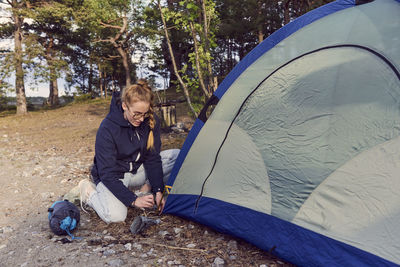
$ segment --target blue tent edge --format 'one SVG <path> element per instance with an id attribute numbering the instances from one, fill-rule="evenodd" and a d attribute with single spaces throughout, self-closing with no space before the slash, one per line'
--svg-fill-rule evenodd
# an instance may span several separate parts
<path id="1" fill-rule="evenodd" d="M 166 207 L 165 212 L 175 215 L 206 225 L 215 229 L 220 232 L 241 238 L 266 251 L 272 251 L 272 254 L 284 260 L 300 266 L 398 266 L 398 265 L 370 253 L 320 234 L 301 227 L 273 216 L 212 198 L 202 197 L 197 210 L 194 209 L 198 195 L 179 195 L 171 194 L 168 198 L 170 201 L 170 206 Z"/>

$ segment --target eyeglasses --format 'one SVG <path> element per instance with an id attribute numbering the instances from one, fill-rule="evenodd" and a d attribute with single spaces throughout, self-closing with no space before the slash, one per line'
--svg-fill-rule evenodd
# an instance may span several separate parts
<path id="1" fill-rule="evenodd" d="M 129 106 L 126 106 L 128 110 L 130 115 L 132 118 L 133 119 L 138 120 L 136 119 L 141 119 L 143 117 L 145 119 L 149 117 L 150 115 L 150 113 L 148 112 L 143 113 L 137 112 L 131 112 L 129 108 Z"/>

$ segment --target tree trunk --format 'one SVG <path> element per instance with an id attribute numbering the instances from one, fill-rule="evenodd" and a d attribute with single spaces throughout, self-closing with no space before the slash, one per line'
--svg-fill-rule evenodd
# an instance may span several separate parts
<path id="1" fill-rule="evenodd" d="M 207 53 L 210 49 L 209 34 L 209 20 L 207 16 L 207 10 L 205 4 L 205 0 L 201 0 L 202 7 L 203 13 L 203 24 L 205 40 L 205 49 Z M 217 88 L 216 83 L 215 85 L 214 80 L 213 73 L 211 63 L 209 58 L 207 58 L 208 81 L 209 84 L 208 89 L 211 95 Z"/>
<path id="2" fill-rule="evenodd" d="M 123 45 L 124 41 L 118 41 L 124 33 L 126 33 L 128 25 L 128 21 L 127 17 L 122 17 L 123 23 L 122 27 L 118 27 L 119 31 L 114 37 L 109 39 L 108 41 L 112 43 L 114 47 L 115 47 L 122 58 L 122 61 L 125 72 L 126 77 L 125 78 L 125 86 L 127 87 L 131 85 L 130 66 L 129 62 L 130 58 L 130 56 L 127 52 L 123 47 Z M 112 27 L 112 26 L 105 24 L 103 24 L 107 27 Z"/>
<path id="3" fill-rule="evenodd" d="M 99 80 L 100 96 L 101 98 L 105 98 L 105 94 L 103 93 L 104 89 L 103 76 L 103 72 L 100 65 L 98 65 L 99 75 Z"/>
<path id="4" fill-rule="evenodd" d="M 93 66 L 92 57 L 90 54 L 89 59 L 89 69 L 88 86 L 88 94 L 90 94 L 93 98 L 94 94 L 92 89 L 93 77 Z"/>
<path id="5" fill-rule="evenodd" d="M 262 22 L 259 22 L 257 27 L 258 43 L 261 43 L 263 41 L 264 37 L 262 26 Z M 263 12 L 262 3 L 261 1 L 257 1 L 258 13 L 259 17 L 261 17 L 263 16 Z"/>
<path id="6" fill-rule="evenodd" d="M 15 61 L 15 71 L 16 75 L 15 80 L 16 98 L 17 114 L 22 115 L 27 114 L 27 105 L 25 92 L 24 81 L 24 72 L 22 64 L 23 60 L 22 41 L 22 27 L 23 19 L 14 12 L 13 13 L 13 17 L 15 25 L 14 34 Z M 17 1 L 13 1 L 13 4 L 17 4 Z"/>
<path id="7" fill-rule="evenodd" d="M 178 71 L 174 55 L 169 37 L 166 23 L 162 10 L 161 5 L 159 0 L 157 2 L 163 24 L 164 29 L 164 33 L 166 38 L 169 51 L 173 65 L 175 74 L 177 77 L 183 89 L 186 100 L 190 109 L 195 116 L 196 118 L 198 115 L 196 111 L 195 111 L 193 106 L 192 105 L 190 97 L 187 86 L 182 79 Z"/>
<path id="8" fill-rule="evenodd" d="M 131 84 L 130 70 L 129 63 L 129 58 L 128 54 L 121 46 L 117 47 L 117 51 L 118 51 L 122 58 L 122 61 L 125 72 L 126 77 L 125 82 L 126 80 L 126 87 L 130 86 Z"/>
<path id="9" fill-rule="evenodd" d="M 204 83 L 204 79 L 202 73 L 199 56 L 198 41 L 197 39 L 195 30 L 192 22 L 190 22 L 190 26 L 193 40 L 194 41 L 195 57 L 196 67 L 199 78 L 200 85 L 207 99 L 210 97 L 210 93 L 207 90 Z"/>
<path id="10" fill-rule="evenodd" d="M 50 79 L 49 84 L 49 94 L 48 103 L 51 107 L 55 106 L 59 104 L 58 93 L 58 86 L 56 73 L 54 63 L 54 52 L 53 48 L 54 40 L 53 38 L 50 38 L 48 45 L 47 43 L 46 56 L 47 64 L 49 68 L 49 75 Z"/>
<path id="11" fill-rule="evenodd" d="M 289 7 L 291 0 L 287 0 L 284 4 L 284 25 L 288 24 L 290 22 L 290 18 Z"/>
<path id="12" fill-rule="evenodd" d="M 49 83 L 49 89 L 50 91 L 48 101 L 48 105 L 52 107 L 58 105 L 59 103 L 58 91 L 58 87 L 57 78 L 54 77 L 54 70 L 50 70 L 51 79 Z"/>

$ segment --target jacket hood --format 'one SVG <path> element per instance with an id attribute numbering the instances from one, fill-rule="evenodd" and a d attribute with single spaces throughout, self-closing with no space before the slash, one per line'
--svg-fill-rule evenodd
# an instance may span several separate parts
<path id="1" fill-rule="evenodd" d="M 112 100 L 110 106 L 110 111 L 106 118 L 123 127 L 130 127 L 130 125 L 129 121 L 125 120 L 123 113 L 121 97 L 120 96 L 120 92 L 114 92 L 112 96 Z"/>

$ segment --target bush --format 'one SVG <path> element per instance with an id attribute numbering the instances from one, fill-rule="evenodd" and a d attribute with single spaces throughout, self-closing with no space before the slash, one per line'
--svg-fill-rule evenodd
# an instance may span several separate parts
<path id="1" fill-rule="evenodd" d="M 92 95 L 90 94 L 83 94 L 81 95 L 74 95 L 74 102 L 77 103 L 83 103 L 88 102 L 92 99 Z"/>

